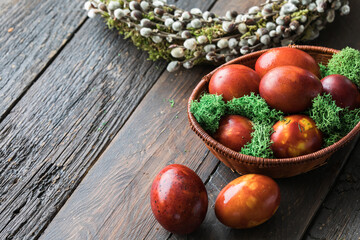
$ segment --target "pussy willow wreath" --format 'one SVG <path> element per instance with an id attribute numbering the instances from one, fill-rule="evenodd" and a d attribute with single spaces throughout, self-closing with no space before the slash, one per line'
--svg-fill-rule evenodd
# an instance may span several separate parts
<path id="1" fill-rule="evenodd" d="M 301 41 L 313 40 L 319 36 L 319 31 L 323 29 L 327 23 L 333 22 L 335 17 L 335 11 L 339 11 L 341 15 L 347 15 L 350 11 L 348 0 L 268 0 L 259 6 L 253 6 L 245 13 L 239 13 L 235 11 L 227 11 L 225 16 L 219 16 L 208 11 L 203 12 L 198 8 L 194 8 L 188 11 L 180 9 L 173 5 L 168 5 L 165 0 L 144 0 L 140 1 L 118 0 L 92 0 L 86 2 L 84 6 L 88 13 L 88 17 L 93 18 L 97 14 L 101 14 L 106 20 L 109 28 L 115 28 L 127 38 L 131 38 L 136 46 L 148 52 L 150 59 L 155 60 L 162 58 L 170 62 L 166 69 L 171 72 L 177 70 L 182 66 L 188 69 L 202 62 L 208 62 L 219 64 L 239 56 L 256 50 L 279 46 L 284 46 Z"/>

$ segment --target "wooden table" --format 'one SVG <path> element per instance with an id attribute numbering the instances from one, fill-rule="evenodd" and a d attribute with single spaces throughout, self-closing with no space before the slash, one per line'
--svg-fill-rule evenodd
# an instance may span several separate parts
<path id="1" fill-rule="evenodd" d="M 20 1 L 2 0 L 0 4 L 0 229 L 0 239 L 215 239 L 360 239 L 360 148 L 357 139 L 329 159 L 328 164 L 314 171 L 292 178 L 276 180 L 280 186 L 282 195 L 280 208 L 272 219 L 259 227 L 247 230 L 234 230 L 226 227 L 218 222 L 213 212 L 214 201 L 221 188 L 238 176 L 216 159 L 189 127 L 186 112 L 187 99 L 200 78 L 213 68 L 202 66 L 173 74 L 165 71 L 166 63 L 162 61 L 152 62 L 147 60 L 147 54 L 138 50 L 128 41 L 123 39 L 114 31 L 107 30 L 101 18 L 87 19 L 82 0 L 26 0 Z M 151 212 L 149 198 L 150 187 L 154 177 L 162 168 L 171 163 L 185 164 L 197 172 L 206 185 L 210 201 L 207 218 L 197 231 L 187 236 L 173 235 L 163 229 L 155 220 Z M 360 49 L 359 13 L 360 1 L 351 0 L 352 11 L 350 15 L 336 19 L 314 44 L 340 49 L 346 46 Z M 230 9 L 241 11 L 262 1 L 230 0 L 175 1 L 178 6 L 187 9 L 198 7 L 223 14 Z"/>

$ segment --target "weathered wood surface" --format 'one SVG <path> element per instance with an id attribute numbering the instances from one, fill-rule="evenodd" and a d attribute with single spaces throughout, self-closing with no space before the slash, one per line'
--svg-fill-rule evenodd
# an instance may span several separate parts
<path id="1" fill-rule="evenodd" d="M 156 81 L 165 68 L 165 63 L 147 61 L 147 54 L 138 50 L 128 41 L 121 40 L 115 31 L 110 31 L 105 27 L 102 19 L 98 19 L 86 22 L 41 76 L 0 124 L 1 149 L 0 174 L 0 204 L 0 239 L 10 238 L 29 239 L 38 237 L 107 146 L 144 96 Z M 201 1 L 204 8 L 211 6 L 212 1 Z M 179 6 L 190 6 L 192 1 L 182 1 Z"/>
<path id="2" fill-rule="evenodd" d="M 306 239 L 349 239 L 360 240 L 360 143 L 358 143 L 355 149 L 356 149 L 350 156 L 351 161 L 348 162 L 332 190 L 326 198 L 322 206 L 307 233 Z"/>
<path id="3" fill-rule="evenodd" d="M 51 1 L 41 0 L 35 0 L 13 1 L 5 0 L 0 3 L 0 90 L 0 119 L 1 121 L 26 91 L 38 78 L 55 57 L 58 52 L 69 41 L 76 30 L 86 19 L 82 9 L 83 4 L 83 0 L 55 0 Z"/>
<path id="4" fill-rule="evenodd" d="M 282 193 L 282 201 L 280 209 L 271 221 L 259 227 L 249 230 L 232 230 L 220 224 L 214 215 L 213 208 L 214 201 L 219 191 L 231 180 L 238 176 L 232 172 L 222 164 L 218 165 L 216 159 L 207 151 L 202 143 L 189 128 L 183 128 L 186 123 L 186 101 L 195 83 L 200 79 L 201 72 L 198 68 L 187 72 L 181 72 L 176 76 L 166 73 L 162 76 L 142 102 L 111 144 L 52 222 L 42 237 L 46 239 L 79 238 L 108 239 L 162 239 L 171 238 L 180 239 L 184 238 L 197 239 L 237 239 L 241 237 L 248 239 L 301 239 L 314 215 L 331 187 L 354 146 L 354 142 L 331 158 L 328 165 L 312 172 L 294 178 L 278 180 Z M 198 172 L 208 188 L 210 203 L 208 215 L 203 225 L 194 233 L 184 237 L 170 234 L 157 223 L 151 213 L 149 198 L 149 193 L 152 179 L 162 168 L 171 163 L 178 163 L 185 164 Z M 213 9 L 224 8 L 225 3 L 219 0 Z M 172 99 L 176 102 L 174 108 L 170 107 L 168 99 Z M 340 43 L 329 46 L 338 48 Z M 150 119 L 144 123 L 146 118 Z"/>
<path id="5" fill-rule="evenodd" d="M 188 128 L 182 127 L 187 124 L 186 111 L 186 100 L 194 85 L 194 78 L 199 77 L 200 73 L 182 72 L 177 76 L 165 73 L 151 90 L 112 143 L 52 222 L 43 235 L 43 239 L 81 238 L 106 239 L 165 239 L 171 235 L 155 221 L 151 213 L 149 198 L 151 182 L 157 173 L 165 166 L 172 163 L 184 164 L 197 171 L 204 182 L 211 176 L 210 180 L 207 186 L 210 202 L 207 218 L 199 230 L 185 237 L 192 239 L 214 239 L 246 237 L 246 239 L 277 238 L 299 239 L 306 229 L 312 217 L 323 200 L 341 168 L 354 144 L 348 146 L 333 157 L 328 165 L 313 172 L 290 179 L 278 180 L 283 194 L 281 206 L 274 218 L 266 224 L 249 231 L 235 231 L 225 227 L 218 222 L 213 213 L 213 203 L 220 189 L 237 176 L 222 164 L 217 168 L 217 161 L 192 131 Z M 174 108 L 170 107 L 169 99 L 173 99 L 175 103 Z M 182 238 L 173 234 L 173 238 Z M 144 118 L 149 120 L 144 123 Z"/>
<path id="6" fill-rule="evenodd" d="M 114 140 L 108 149 L 90 171 L 81 187 L 76 191 L 50 225 L 48 229 L 44 234 L 44 239 L 82 238 L 105 239 L 143 239 L 155 224 L 149 205 L 149 193 L 152 180 L 159 171 L 168 164 L 175 163 L 185 164 L 193 169 L 197 169 L 204 165 L 202 177 L 205 181 L 218 161 L 201 161 L 210 153 L 199 140 L 189 131 L 186 110 L 186 105 L 188 94 L 195 85 L 197 79 L 210 70 L 205 68 L 201 69 L 197 68 L 196 72 L 182 72 L 177 75 L 167 73 L 163 75 L 142 102 Z M 172 108 L 169 99 L 174 100 L 175 104 Z"/>
<path id="7" fill-rule="evenodd" d="M 16 14 L 12 4 L 21 4 L 29 9 L 37 10 L 29 1 L 1 1 L 0 20 L 4 18 L 4 13 L 10 11 L 16 24 L 12 33 L 6 32 L 13 26 L 1 25 L 0 43 L 4 40 L 10 50 L 17 45 L 17 30 L 26 23 L 28 30 L 22 29 L 27 37 L 34 47 L 27 52 L 22 69 L 11 72 L 19 77 L 24 72 L 24 79 L 4 96 L 11 95 L 3 111 L 0 103 L 0 172 L 0 239 L 36 239 L 50 223 L 42 239 L 157 239 L 180 239 L 184 237 L 169 234 L 155 220 L 151 213 L 149 201 L 149 192 L 151 181 L 160 169 L 171 163 L 182 163 L 196 170 L 206 185 L 209 193 L 210 205 L 206 220 L 200 229 L 186 238 L 231 238 L 255 236 L 259 238 L 298 238 L 302 236 L 346 160 L 352 145 L 338 153 L 327 166 L 302 176 L 278 181 L 283 195 L 282 205 L 273 219 L 258 228 L 244 231 L 230 230 L 219 223 L 215 218 L 212 207 L 216 195 L 225 184 L 237 176 L 222 164 L 218 162 L 189 128 L 186 116 L 186 103 L 191 91 L 202 75 L 210 71 L 211 67 L 198 67 L 192 70 L 176 74 L 162 73 L 166 63 L 146 61 L 147 55 L 137 50 L 127 41 L 120 40 L 116 33 L 106 29 L 101 19 L 84 22 L 85 14 L 81 9 L 82 1 L 56 3 L 52 1 L 41 5 L 39 0 L 32 2 L 41 12 L 39 17 L 31 12 Z M 336 208 L 329 215 L 327 211 L 333 202 L 340 203 L 342 195 L 337 193 L 324 206 L 310 229 L 308 237 L 321 238 L 325 233 L 317 230 L 326 220 L 326 229 L 331 229 L 329 236 L 345 236 L 351 239 L 359 235 L 355 225 L 351 225 L 352 218 L 355 222 L 359 212 L 350 211 L 359 204 L 354 197 L 346 203 L 350 207 Z M 347 45 L 360 49 L 356 30 L 360 20 L 355 13 L 335 21 L 331 30 L 325 30 L 317 44 L 337 48 L 341 48 Z M 219 0 L 212 10 L 224 14 L 227 9 L 244 9 L 262 1 L 231 1 Z M 32 29 L 38 31 L 39 24 L 30 23 L 31 19 L 56 19 L 63 14 L 67 17 L 59 28 L 40 25 L 45 29 L 43 35 L 25 32 Z M 177 5 L 188 9 L 192 6 L 208 9 L 215 1 L 188 1 L 177 1 Z M 357 165 L 351 165 L 351 177 L 358 179 Z M 352 9 L 360 8 L 360 1 L 351 1 Z M 340 189 L 350 186 L 358 190 L 357 179 L 353 185 L 343 184 Z M 9 86 L 0 78 L 0 100 L 3 86 Z M 343 213 L 348 221 L 337 224 Z M 73 192 L 71 197 L 55 218 L 53 218 Z M 348 164 L 353 164 L 356 159 L 353 154 Z M 16 41 L 13 45 L 8 43 L 10 37 Z M 83 183 L 79 183 L 92 166 Z M 345 34 L 334 34 L 333 28 Z M 172 108 L 169 100 L 174 100 L 176 104 Z M 11 62 L 18 61 L 15 53 Z M 348 179 L 346 173 L 339 179 Z M 5 49 L 2 43 L 0 53 Z"/>
<path id="8" fill-rule="evenodd" d="M 0 239 L 11 236 L 28 239 L 37 237 L 69 196 L 87 171 L 96 160 L 161 73 L 158 68 L 164 69 L 165 64 L 147 61 L 147 55 L 139 51 L 128 41 L 120 41 L 117 33 L 105 29 L 102 19 L 88 21 L 79 31 L 51 65 L 31 88 L 0 125 L 1 149 L 0 173 L 1 183 Z M 112 51 L 107 50 L 111 47 Z"/>

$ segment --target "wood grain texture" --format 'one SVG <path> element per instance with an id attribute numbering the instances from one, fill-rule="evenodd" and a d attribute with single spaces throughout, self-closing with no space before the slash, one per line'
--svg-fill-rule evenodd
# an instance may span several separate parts
<path id="1" fill-rule="evenodd" d="M 37 238 L 71 194 L 87 172 L 113 138 L 141 100 L 160 76 L 167 65 L 163 62 L 147 62 L 147 54 L 136 49 L 130 41 L 125 41 L 114 31 L 107 30 L 101 18 L 86 22 L 36 82 L 0 124 L 0 205 L 0 238 L 30 239 Z M 182 6 L 190 6 L 189 1 L 184 1 Z M 203 1 L 204 6 L 213 2 Z"/>
<path id="2" fill-rule="evenodd" d="M 0 75 L 0 120 L 3 119 L 24 93 L 33 83 L 54 58 L 58 52 L 69 40 L 74 32 L 86 19 L 86 15 L 82 9 L 83 5 L 83 0 L 56 0 L 52 1 L 40 0 L 10 1 L 6 0 L 0 3 L 0 38 L 0 64 L 1 68 Z"/>
<path id="3" fill-rule="evenodd" d="M 181 236 L 171 235 L 157 223 L 151 214 L 149 199 L 149 192 L 152 179 L 166 165 L 174 162 L 186 164 L 194 169 L 205 169 L 205 175 L 200 174 L 203 180 L 214 170 L 217 160 L 205 150 L 203 145 L 194 139 L 189 130 L 180 129 L 186 124 L 185 118 L 180 121 L 173 117 L 174 112 L 155 115 L 143 126 L 144 119 L 158 109 L 163 109 L 165 105 L 161 102 L 161 98 L 166 100 L 174 98 L 177 106 L 178 102 L 186 105 L 185 95 L 190 93 L 190 89 L 182 86 L 189 84 L 193 86 L 189 79 L 202 75 L 193 69 L 191 75 L 187 72 L 177 77 L 176 82 L 171 74 L 167 74 L 159 80 L 126 124 L 117 137 L 51 224 L 43 235 L 43 239 L 82 238 L 104 239 L 108 238 L 133 239 L 145 238 L 150 239 L 182 238 Z M 329 179 L 335 179 L 343 162 L 339 156 L 351 150 L 351 145 L 336 156 L 338 161 L 333 162 L 326 167 L 305 175 L 285 181 L 280 183 L 285 201 L 276 216 L 267 224 L 263 225 L 264 231 L 258 231 L 258 228 L 245 232 L 231 230 L 221 225 L 216 219 L 211 207 L 205 222 L 198 231 L 185 237 L 193 239 L 210 239 L 248 237 L 255 233 L 256 238 L 278 238 L 290 236 L 300 238 L 306 229 L 312 217 L 321 203 L 332 183 Z M 221 188 L 228 182 L 237 176 L 221 164 L 207 185 L 212 205 Z M 223 13 L 226 4 L 219 1 L 215 6 L 214 12 Z M 199 162 L 210 163 L 210 168 L 198 167 Z M 180 152 L 189 147 L 189 156 Z M 319 184 L 312 189 L 311 181 L 315 181 Z M 179 147 L 185 140 L 188 147 Z M 299 221 L 303 222 L 299 230 L 297 226 Z M 305 215 L 303 207 L 309 208 Z M 296 193 L 293 186 L 300 189 Z M 310 198 L 306 193 L 311 190 Z M 195 153 L 193 149 L 199 149 Z"/>
<path id="4" fill-rule="evenodd" d="M 349 239 L 360 240 L 360 143 L 358 143 L 354 151 L 350 157 L 351 161 L 347 163 L 333 188 L 326 198 L 323 204 L 306 235 L 306 239 L 312 240 L 313 239 Z"/>
<path id="5" fill-rule="evenodd" d="M 14 109 L 0 126 L 0 146 L 1 152 L 0 179 L 0 238 L 9 237 L 30 239 L 38 236 L 50 221 L 117 133 L 121 129 L 117 136 L 64 207 L 58 214 L 44 234 L 42 239 L 87 239 L 125 238 L 133 239 L 145 237 L 149 239 L 180 238 L 180 236 L 170 235 L 156 223 L 150 212 L 148 194 L 152 179 L 161 168 L 173 162 L 184 163 L 198 172 L 204 181 L 212 176 L 208 186 L 226 176 L 231 176 L 231 172 L 221 164 L 216 168 L 218 162 L 208 151 L 197 137 L 189 130 L 186 118 L 185 108 L 188 95 L 202 74 L 211 70 L 200 67 L 177 76 L 172 74 L 165 73 L 151 90 L 122 129 L 124 123 L 143 97 L 158 78 L 165 66 L 165 63 L 153 63 L 145 61 L 146 55 L 138 51 L 127 42 L 120 41 L 116 34 L 105 29 L 101 20 L 97 19 L 86 23 Z M 298 207 L 293 185 L 300 184 L 302 177 L 284 183 L 280 186 L 288 190 L 289 199 Z M 312 196 L 299 204 L 309 203 L 312 216 L 320 203 Z M 213 228 L 220 229 L 221 225 L 217 221 L 216 225 L 204 225 L 201 231 L 209 231 Z M 216 7 L 215 12 L 221 12 L 235 1 L 223 1 L 223 9 Z M 292 212 L 301 210 L 284 209 L 278 213 L 293 217 Z M 243 234 L 220 230 L 227 236 L 234 237 Z M 187 8 L 191 6 L 188 2 L 181 1 L 176 4 Z M 329 186 L 328 179 L 321 179 L 320 186 Z M 210 6 L 213 1 L 202 1 L 203 6 Z M 171 109 L 169 99 L 174 99 L 176 105 Z M 250 1 L 243 1 L 238 6 L 249 4 Z M 222 174 L 211 174 L 215 169 Z M 324 197 L 325 190 L 318 189 Z M 197 232 L 187 237 L 195 238 Z M 291 227 L 297 231 L 293 221 Z M 214 199 L 215 192 L 209 194 Z M 199 6 L 199 2 L 194 2 L 193 5 Z"/>
<path id="6" fill-rule="evenodd" d="M 106 151 L 88 174 L 83 183 L 75 192 L 49 226 L 43 235 L 44 239 L 143 239 L 152 228 L 160 229 L 152 215 L 150 207 L 149 194 L 152 181 L 157 173 L 168 164 L 175 163 L 184 164 L 195 170 L 201 167 L 202 161 L 209 153 L 205 146 L 201 143 L 189 128 L 186 111 L 186 103 L 190 92 L 195 85 L 198 79 L 210 69 L 204 68 L 198 68 L 194 71 L 181 72 L 176 75 L 165 73 L 147 95 Z M 213 161 L 204 161 L 206 168 L 202 168 L 205 172 L 201 174 L 203 181 L 208 177 L 217 163 L 217 159 Z M 175 104 L 172 108 L 169 100 L 174 100 Z M 169 235 L 164 230 L 161 234 Z"/>
<path id="7" fill-rule="evenodd" d="M 147 54 L 138 50 L 128 41 L 123 41 L 116 33 L 105 28 L 103 20 L 98 18 L 85 24 L 46 71 L 32 87 L 0 125 L 0 205 L 0 239 L 10 238 L 29 239 L 37 237 L 64 203 L 103 150 L 113 138 L 136 106 L 158 78 L 165 66 L 164 62 L 155 62 L 147 61 Z"/>

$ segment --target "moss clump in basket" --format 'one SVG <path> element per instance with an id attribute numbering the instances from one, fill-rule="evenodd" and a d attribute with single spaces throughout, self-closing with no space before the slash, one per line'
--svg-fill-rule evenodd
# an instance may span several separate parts
<path id="1" fill-rule="evenodd" d="M 272 143 L 270 139 L 270 137 L 273 132 L 273 130 L 272 125 L 267 124 L 269 123 L 254 122 L 253 128 L 254 130 L 251 135 L 252 137 L 251 141 L 247 144 L 241 149 L 240 153 L 256 157 L 269 158 L 274 158 L 274 154 L 271 148 L 270 147 Z"/>
<path id="2" fill-rule="evenodd" d="M 271 144 L 270 137 L 273 132 L 272 125 L 283 117 L 283 113 L 274 109 L 270 109 L 268 105 L 265 100 L 252 92 L 250 96 L 244 96 L 240 98 L 236 98 L 226 103 L 227 109 L 227 114 L 236 115 L 240 115 L 248 118 L 253 121 L 253 128 L 254 130 L 251 135 L 253 139 L 241 149 L 240 153 L 252 156 L 266 158 L 273 158 L 273 152 L 270 148 Z"/>
<path id="3" fill-rule="evenodd" d="M 320 65 L 320 69 L 323 77 L 334 74 L 339 74 L 344 76 L 351 80 L 354 84 L 360 87 L 360 51 L 349 47 L 346 47 L 339 52 L 333 55 L 333 56 L 329 61 L 327 67 Z"/>
<path id="4" fill-rule="evenodd" d="M 273 109 L 271 109 L 263 98 L 251 92 L 250 96 L 244 96 L 240 98 L 235 98 L 227 103 L 227 114 L 239 115 L 244 116 L 254 121 L 267 123 L 271 123 L 278 120 L 283 116 L 283 112 Z"/>
<path id="5" fill-rule="evenodd" d="M 226 109 L 225 103 L 222 99 L 222 96 L 209 94 L 204 94 L 199 101 L 192 101 L 190 110 L 198 122 L 205 130 L 212 134 L 216 132 L 219 127 L 219 122 L 222 116 L 225 115 Z"/>
<path id="6" fill-rule="evenodd" d="M 315 122 L 320 131 L 322 131 L 324 135 L 324 147 L 329 146 L 333 144 L 338 141 L 354 128 L 360 120 L 360 109 L 349 110 L 348 108 L 342 108 L 337 106 L 332 98 L 330 94 L 324 94 L 320 95 L 313 99 L 313 103 L 311 108 L 309 111 L 309 115 Z"/>

